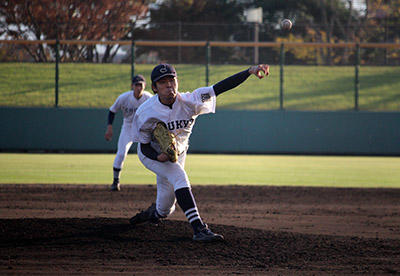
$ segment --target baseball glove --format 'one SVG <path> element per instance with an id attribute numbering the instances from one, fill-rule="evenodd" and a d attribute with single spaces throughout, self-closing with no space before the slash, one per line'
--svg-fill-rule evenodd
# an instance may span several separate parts
<path id="1" fill-rule="evenodd" d="M 174 134 L 169 132 L 165 124 L 159 121 L 153 131 L 153 136 L 158 143 L 159 143 L 161 151 L 166 154 L 167 154 L 171 162 L 176 162 L 178 157 L 176 143 L 175 135 Z"/>

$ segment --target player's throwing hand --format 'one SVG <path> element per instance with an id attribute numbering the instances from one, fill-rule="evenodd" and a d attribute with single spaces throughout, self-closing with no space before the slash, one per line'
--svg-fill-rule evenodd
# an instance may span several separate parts
<path id="1" fill-rule="evenodd" d="M 269 65 L 265 64 L 258 64 L 260 65 L 256 65 L 249 68 L 249 73 L 252 74 L 256 75 L 259 79 L 261 79 L 265 76 L 268 76 L 269 74 Z"/>

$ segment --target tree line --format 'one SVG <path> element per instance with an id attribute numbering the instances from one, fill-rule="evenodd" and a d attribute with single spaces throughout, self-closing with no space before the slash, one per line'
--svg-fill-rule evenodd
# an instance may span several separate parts
<path id="1" fill-rule="evenodd" d="M 63 40 L 179 40 L 250 41 L 254 40 L 255 23 L 248 23 L 244 14 L 244 10 L 255 7 L 261 7 L 263 11 L 262 20 L 258 27 L 259 41 L 334 42 L 400 42 L 400 0 L 285 0 L 160 0 L 136 0 L 124 1 L 102 0 L 91 1 L 71 0 L 15 0 L 9 1 L 5 0 L 0 2 L 0 35 L 1 39 L 40 40 L 54 39 Z M 121 46 L 117 45 L 105 45 L 100 55 L 98 48 L 92 45 L 63 45 L 60 50 L 61 61 L 101 62 L 105 63 L 113 61 Z M 186 48 L 173 51 L 155 46 L 138 49 L 138 56 L 148 56 L 155 53 L 158 58 L 181 61 L 203 62 L 204 49 Z M 288 54 L 292 59 L 307 62 L 320 58 L 325 63 L 347 62 L 353 53 L 328 49 L 323 50 L 305 49 L 292 49 Z M 234 63 L 246 62 L 252 49 L 218 48 L 213 53 L 217 60 Z M 44 62 L 54 59 L 55 45 L 22 45 L 27 56 L 38 62 Z M 293 20 L 294 27 L 290 33 L 281 30 L 279 23 L 284 17 Z M 3 44 L 0 48 L 0 60 L 6 60 L 13 51 Z M 368 54 L 374 56 L 374 49 Z"/>

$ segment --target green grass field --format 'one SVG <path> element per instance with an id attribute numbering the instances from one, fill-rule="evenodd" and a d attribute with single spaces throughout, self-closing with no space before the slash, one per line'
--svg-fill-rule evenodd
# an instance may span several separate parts
<path id="1" fill-rule="evenodd" d="M 291 110 L 351 110 L 354 105 L 354 66 L 286 66 L 284 72 L 284 108 Z M 60 64 L 59 97 L 59 107 L 78 107 L 105 108 L 110 106 L 119 94 L 130 89 L 130 65 L 112 64 L 68 64 Z M 54 106 L 55 98 L 55 64 L 27 63 L 0 63 L 0 75 L 3 80 L 0 84 L 0 106 Z M 359 106 L 361 110 L 382 111 L 400 111 L 400 67 L 379 66 L 361 66 L 360 79 Z M 243 84 L 231 92 L 225 93 L 218 98 L 218 108 L 240 110 L 273 110 L 279 108 L 279 66 L 271 66 L 271 75 L 266 79 L 259 81 L 253 76 Z M 179 78 L 181 92 L 189 91 L 205 85 L 205 65 L 176 65 Z M 220 65 L 210 66 L 210 85 L 246 68 L 246 66 Z M 135 65 L 136 73 L 141 73 L 149 80 L 153 65 Z"/>
<path id="2" fill-rule="evenodd" d="M 263 185 L 286 186 L 353 187 L 366 188 L 400 188 L 400 157 L 356 157 L 334 156 L 289 156 L 267 155 L 215 155 L 189 154 L 186 163 L 186 169 L 192 184 L 232 185 Z M 18 154 L 0 153 L 0 184 L 10 183 L 71 184 L 110 184 L 112 180 L 112 172 L 113 154 Z M 155 184 L 155 176 L 142 165 L 135 154 L 130 154 L 127 158 L 121 179 L 122 184 Z"/>

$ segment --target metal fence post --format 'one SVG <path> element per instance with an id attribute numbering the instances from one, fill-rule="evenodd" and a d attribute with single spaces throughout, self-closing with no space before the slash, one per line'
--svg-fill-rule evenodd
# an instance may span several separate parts
<path id="1" fill-rule="evenodd" d="M 283 100 L 284 90 L 283 86 L 284 82 L 284 70 L 285 56 L 284 43 L 281 43 L 280 52 L 280 97 L 279 95 L 280 103 L 280 108 L 282 111 L 283 107 Z"/>
<path id="2" fill-rule="evenodd" d="M 56 109 L 58 107 L 59 97 L 59 60 L 60 62 L 59 48 L 60 42 L 59 44 L 59 40 L 57 37 L 56 42 L 55 48 L 56 54 L 55 52 L 56 56 L 55 73 L 55 105 Z"/>
<path id="3" fill-rule="evenodd" d="M 359 75 L 360 57 L 360 47 L 359 43 L 356 44 L 356 48 L 355 67 L 355 85 L 354 104 L 354 110 L 357 111 L 359 110 L 359 86 L 360 88 L 359 79 Z"/>
<path id="4" fill-rule="evenodd" d="M 206 46 L 206 66 L 205 70 L 207 71 L 205 71 L 206 77 L 205 75 L 206 82 L 206 86 L 209 86 L 209 69 L 211 54 L 211 49 L 209 41 L 207 41 Z"/>
<path id="5" fill-rule="evenodd" d="M 135 71 L 135 43 L 133 39 L 131 42 L 131 80 L 132 82 L 135 74 Z"/>

